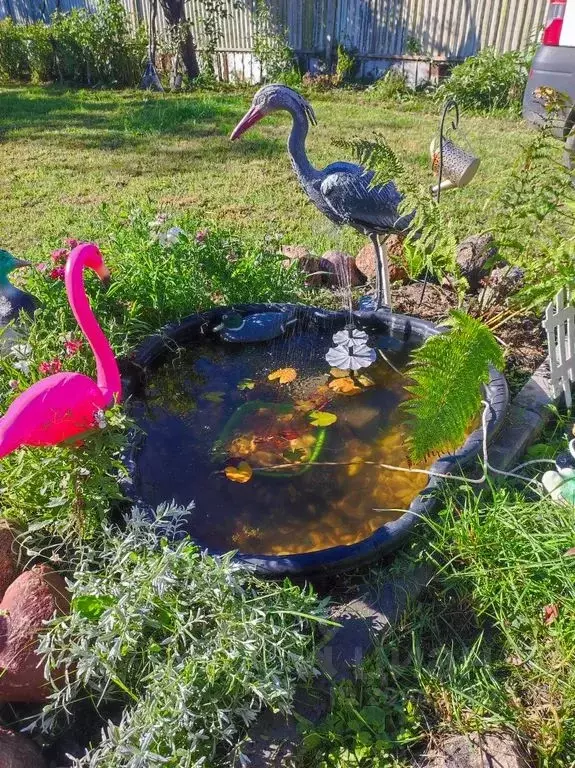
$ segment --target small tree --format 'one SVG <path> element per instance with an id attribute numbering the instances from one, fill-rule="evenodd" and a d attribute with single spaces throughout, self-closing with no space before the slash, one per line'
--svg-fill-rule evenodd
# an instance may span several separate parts
<path id="1" fill-rule="evenodd" d="M 185 0 L 159 0 L 166 20 L 170 27 L 179 31 L 180 46 L 179 50 L 183 64 L 190 79 L 193 80 L 199 76 L 200 71 L 197 54 L 196 44 L 192 34 L 190 24 L 186 19 L 185 10 Z"/>

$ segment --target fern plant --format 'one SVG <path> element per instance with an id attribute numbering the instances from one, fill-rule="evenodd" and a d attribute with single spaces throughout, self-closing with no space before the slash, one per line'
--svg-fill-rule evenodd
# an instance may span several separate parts
<path id="1" fill-rule="evenodd" d="M 502 351 L 492 332 L 480 321 L 459 310 L 453 310 L 447 322 L 451 332 L 431 337 L 413 354 L 410 375 L 414 383 L 407 387 L 414 397 L 404 404 L 412 418 L 410 437 L 410 453 L 413 461 L 420 461 L 435 452 L 439 452 L 461 443 L 472 419 L 478 413 L 481 402 L 481 385 L 488 383 L 490 364 L 501 370 L 504 363 Z"/>
<path id="2" fill-rule="evenodd" d="M 335 143 L 352 154 L 357 163 L 375 172 L 371 182 L 372 186 L 385 184 L 393 180 L 403 197 L 399 212 L 406 215 L 415 210 L 415 216 L 410 227 L 410 231 L 404 243 L 404 255 L 409 276 L 414 279 L 425 269 L 440 280 L 447 274 L 458 275 L 458 269 L 455 261 L 457 241 L 452 225 L 425 185 L 418 182 L 388 143 L 383 135 L 375 133 L 372 139 L 353 138 L 349 140 L 340 140 Z"/>

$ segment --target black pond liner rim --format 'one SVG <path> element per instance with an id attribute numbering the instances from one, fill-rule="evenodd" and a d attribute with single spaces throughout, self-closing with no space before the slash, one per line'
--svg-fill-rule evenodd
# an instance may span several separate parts
<path id="1" fill-rule="evenodd" d="M 259 574 L 270 577 L 313 575 L 347 570 L 364 565 L 392 552 L 402 544 L 420 519 L 431 516 L 439 504 L 436 492 L 450 481 L 431 476 L 426 486 L 412 501 L 407 512 L 395 520 L 385 524 L 368 537 L 353 544 L 343 544 L 316 551 L 291 555 L 265 555 L 236 553 L 234 558 Z M 307 305 L 272 303 L 260 303 L 221 307 L 188 316 L 180 322 L 167 325 L 140 345 L 130 360 L 130 370 L 133 375 L 128 377 L 124 387 L 129 410 L 130 399 L 138 393 L 154 366 L 176 349 L 196 342 L 204 342 L 215 336 L 213 328 L 220 323 L 223 315 L 231 311 L 246 315 L 267 311 L 283 311 L 294 313 L 299 322 L 313 322 L 322 330 L 338 330 L 349 322 L 350 312 L 325 310 Z M 384 333 L 405 342 L 410 339 L 422 341 L 445 330 L 425 320 L 380 309 L 373 311 L 353 311 L 352 315 L 355 326 L 372 333 Z M 490 443 L 501 428 L 510 397 L 506 380 L 495 368 L 490 368 L 490 382 L 484 388 L 484 398 L 488 404 L 487 438 Z M 454 453 L 442 456 L 430 466 L 430 471 L 444 474 L 460 472 L 481 454 L 483 445 L 482 427 L 470 434 L 464 444 Z M 130 436 L 129 445 L 123 459 L 128 472 L 122 488 L 129 501 L 154 519 L 154 510 L 136 492 L 137 457 L 146 435 L 136 429 Z M 206 548 L 197 542 L 201 549 L 215 556 L 222 556 L 226 551 Z"/>

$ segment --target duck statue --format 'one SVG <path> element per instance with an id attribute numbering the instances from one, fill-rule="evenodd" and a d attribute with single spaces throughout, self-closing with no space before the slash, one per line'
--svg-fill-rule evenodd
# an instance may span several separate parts
<path id="1" fill-rule="evenodd" d="M 286 328 L 296 322 L 296 318 L 290 313 L 283 311 L 274 311 L 260 312 L 244 316 L 237 312 L 232 311 L 224 314 L 221 319 L 221 323 L 215 327 L 214 331 L 218 332 L 225 342 L 248 343 L 268 341 L 280 336 L 285 332 Z"/>

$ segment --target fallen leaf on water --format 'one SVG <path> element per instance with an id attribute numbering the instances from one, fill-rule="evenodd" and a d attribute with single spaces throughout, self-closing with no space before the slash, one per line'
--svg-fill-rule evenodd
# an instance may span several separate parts
<path id="1" fill-rule="evenodd" d="M 362 391 L 350 377 L 333 379 L 328 385 L 332 390 L 340 394 L 349 395 L 353 395 Z"/>
<path id="2" fill-rule="evenodd" d="M 331 368 L 330 371 L 330 375 L 335 378 L 340 378 L 349 377 L 349 370 L 347 370 L 336 368 Z"/>
<path id="3" fill-rule="evenodd" d="M 239 390 L 250 390 L 254 389 L 255 385 L 255 382 L 251 379 L 244 379 L 239 382 L 238 381 L 237 388 Z"/>
<path id="4" fill-rule="evenodd" d="M 204 393 L 203 398 L 211 402 L 218 403 L 222 402 L 224 396 L 224 392 L 215 391 L 213 392 Z"/>
<path id="5" fill-rule="evenodd" d="M 277 369 L 268 375 L 268 380 L 272 381 L 278 379 L 280 384 L 285 384 L 289 383 L 293 381 L 297 378 L 297 373 L 296 369 L 292 368 L 285 368 L 281 369 Z"/>
<path id="6" fill-rule="evenodd" d="M 246 483 L 252 478 L 253 472 L 252 467 L 247 462 L 243 461 L 236 466 L 227 466 L 224 471 L 225 474 L 228 479 L 234 482 L 241 483 Z"/>
<path id="7" fill-rule="evenodd" d="M 329 426 L 337 421 L 337 415 L 329 412 L 324 411 L 320 411 L 314 410 L 309 415 L 310 419 L 313 426 L 321 427 L 325 427 Z"/>
<path id="8" fill-rule="evenodd" d="M 543 620 L 545 625 L 548 626 L 554 622 L 558 618 L 559 612 L 557 605 L 553 604 L 549 604 L 543 608 Z"/>
<path id="9" fill-rule="evenodd" d="M 363 463 L 363 458 L 359 456 L 354 456 L 351 460 L 348 466 L 347 471 L 348 476 L 352 477 L 358 474 L 360 470 Z"/>
<path id="10" fill-rule="evenodd" d="M 361 374 L 357 376 L 357 381 L 364 387 L 371 387 L 375 385 L 375 382 L 368 376 L 364 374 Z"/>

